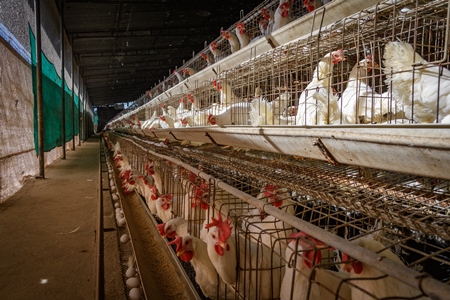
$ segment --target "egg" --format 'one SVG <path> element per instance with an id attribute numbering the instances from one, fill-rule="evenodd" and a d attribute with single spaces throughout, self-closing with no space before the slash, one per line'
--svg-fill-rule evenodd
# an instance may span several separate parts
<path id="1" fill-rule="evenodd" d="M 110 180 L 109 184 L 110 182 L 110 186 L 115 186 L 115 184 L 114 180 Z"/>
<path id="2" fill-rule="evenodd" d="M 120 208 L 120 203 L 115 203 L 114 206 L 116 208 Z"/>
<path id="3" fill-rule="evenodd" d="M 141 293 L 142 295 L 140 288 L 132 288 L 129 293 L 129 296 L 131 300 L 137 300 L 141 299 Z"/>
<path id="4" fill-rule="evenodd" d="M 118 194 L 114 193 L 113 195 L 112 193 L 112 197 L 113 201 L 118 201 L 119 199 L 119 198 Z"/>
<path id="5" fill-rule="evenodd" d="M 120 226 L 124 226 L 126 223 L 126 222 L 125 218 L 121 218 L 118 222 L 119 227 Z M 122 240 L 123 235 L 121 238 L 121 242 Z M 123 243 L 125 243 L 124 241 Z"/>
<path id="6" fill-rule="evenodd" d="M 120 238 L 120 242 L 123 243 L 127 243 L 129 241 L 129 237 L 128 234 L 123 234 Z"/>
<path id="7" fill-rule="evenodd" d="M 125 274 L 127 278 L 130 278 L 136 276 L 136 269 L 132 267 L 131 267 L 127 269 Z"/>
<path id="8" fill-rule="evenodd" d="M 111 178 L 113 177 L 111 173 L 109 175 L 109 179 L 113 179 Z"/>
<path id="9" fill-rule="evenodd" d="M 115 210 L 116 214 L 121 213 L 121 208 L 119 207 L 118 206 Z"/>
<path id="10" fill-rule="evenodd" d="M 115 186 L 111 186 L 110 189 L 112 192 L 116 191 L 116 187 Z"/>
<path id="11" fill-rule="evenodd" d="M 126 280 L 126 286 L 131 289 L 131 288 L 135 288 L 139 287 L 140 283 L 140 281 L 139 277 L 132 277 Z"/>

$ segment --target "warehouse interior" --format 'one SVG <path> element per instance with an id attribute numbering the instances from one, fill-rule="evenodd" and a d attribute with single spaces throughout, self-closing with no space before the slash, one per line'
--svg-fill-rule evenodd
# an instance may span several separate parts
<path id="1" fill-rule="evenodd" d="M 10 299 L 21 299 L 33 292 L 37 299 L 265 299 L 447 299 L 450 291 L 450 49 L 450 0 L 285 0 L 245 1 L 103 0 L 23 0 L 0 2 L 0 130 L 0 209 L 3 240 L 0 253 L 6 259 L 0 265 L 6 279 L 0 293 Z"/>

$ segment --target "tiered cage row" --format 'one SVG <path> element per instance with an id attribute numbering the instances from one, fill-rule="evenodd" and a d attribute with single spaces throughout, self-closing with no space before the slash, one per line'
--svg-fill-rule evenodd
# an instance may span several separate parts
<path id="1" fill-rule="evenodd" d="M 175 127 L 215 125 L 207 119 L 210 114 L 223 118 L 217 125 L 282 125 L 365 124 L 447 123 L 448 110 L 447 106 L 448 66 L 448 7 L 449 1 L 386 1 L 341 20 L 244 62 L 228 70 L 209 72 L 209 79 L 202 81 L 186 80 L 180 83 L 181 89 L 170 89 L 139 108 L 122 116 L 110 124 L 111 128 L 132 127 L 127 120 L 136 118 L 143 122 L 151 118 L 154 113 L 158 116 L 166 115 L 176 121 Z M 386 66 L 386 46 L 392 42 L 404 42 L 413 47 L 416 56 L 402 52 L 395 53 Z M 331 58 L 324 58 L 327 54 L 341 49 L 345 58 L 334 65 Z M 318 66 L 321 60 L 328 66 L 326 70 Z M 386 79 L 402 77 L 402 83 Z M 190 122 L 176 124 L 183 117 Z M 319 83 L 311 86 L 314 76 Z M 245 48 L 239 51 L 247 51 L 250 57 L 251 49 Z M 150 121 L 142 128 L 152 128 Z M 434 91 L 425 91 L 431 85 Z M 186 103 L 180 107 L 180 100 Z M 388 68 L 393 65 L 400 67 Z M 160 109 L 165 104 L 165 110 Z"/>
<path id="2" fill-rule="evenodd" d="M 450 240 L 449 221 L 450 183 L 446 181 L 373 169 L 329 164 L 324 162 L 250 150 L 245 151 L 212 145 L 194 147 L 175 142 L 165 144 L 157 140 L 132 138 L 110 132 L 109 141 L 120 144 L 122 152 L 128 156 L 133 169 L 145 174 L 145 165 L 150 162 L 159 178 L 161 194 L 173 194 L 171 218 L 181 217 L 188 221 L 188 232 L 198 238 L 203 238 L 202 224 L 220 216 L 224 219 L 230 216 L 235 234 L 244 242 L 236 244 L 238 256 L 243 262 L 237 269 L 238 278 L 243 280 L 232 286 L 216 290 L 214 297 L 232 299 L 278 299 L 281 293 L 283 299 L 297 299 L 299 292 L 294 285 L 283 282 L 289 273 L 299 274 L 307 284 L 300 293 L 309 292 L 302 299 L 315 299 L 318 285 L 324 294 L 321 299 L 350 299 L 345 296 L 346 289 L 351 288 L 352 294 L 361 288 L 366 296 L 372 294 L 374 299 L 382 298 L 368 288 L 374 286 L 389 288 L 385 282 L 399 280 L 407 283 L 414 296 L 433 295 L 438 299 L 444 299 L 443 294 L 448 293 L 450 274 Z M 345 273 L 347 254 L 354 257 L 358 249 L 350 243 L 366 238 L 379 242 L 382 247 L 378 252 L 388 249 L 399 259 L 399 264 L 380 259 L 386 252 L 379 256 L 380 272 L 363 280 L 342 277 Z M 314 252 L 312 269 L 302 267 L 296 262 L 307 257 L 305 248 L 295 250 L 293 240 L 304 247 L 306 242 Z M 320 277 L 324 270 L 337 280 L 338 285 L 326 286 Z M 407 266 L 410 274 L 405 277 L 392 277 L 396 270 L 403 270 L 401 264 Z M 295 240 L 291 235 L 300 231 L 310 231 L 308 235 L 302 235 Z M 279 209 L 273 206 L 273 197 L 275 189 L 277 196 L 275 202 L 282 203 Z M 328 245 L 312 243 L 323 240 L 334 241 Z M 147 180 L 156 184 L 154 177 L 147 175 Z M 256 275 L 262 277 L 261 281 L 255 280 Z M 319 251 L 322 259 L 316 260 Z M 330 235 L 341 239 L 329 239 Z"/>

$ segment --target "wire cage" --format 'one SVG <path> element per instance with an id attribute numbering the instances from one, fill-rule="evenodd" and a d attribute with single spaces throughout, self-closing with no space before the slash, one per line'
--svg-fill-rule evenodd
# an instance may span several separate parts
<path id="1" fill-rule="evenodd" d="M 221 147 L 209 144 L 199 147 L 194 147 L 176 142 L 166 144 L 155 139 L 130 137 L 109 133 L 109 141 L 120 144 L 122 152 L 129 156 L 132 168 L 143 172 L 146 163 L 152 161 L 155 173 L 160 175 L 161 194 L 172 193 L 174 204 L 171 217 L 183 217 L 188 223 L 188 233 L 204 240 L 206 232 L 204 224 L 220 217 L 224 220 L 229 217 L 233 225 L 234 236 L 240 241 L 235 243 L 236 256 L 240 262 L 236 275 L 238 281 L 225 289 L 217 288 L 215 296 L 230 299 L 275 299 L 279 298 L 290 299 L 299 295 L 296 287 L 303 283 L 305 299 L 327 299 L 348 299 L 346 292 L 360 293 L 361 297 L 369 295 L 376 299 L 395 296 L 400 297 L 430 296 L 415 279 L 422 276 L 432 276 L 435 282 L 449 283 L 450 275 L 450 250 L 449 219 L 450 185 L 448 181 L 353 166 L 333 165 L 325 162 L 251 150 L 243 151 L 229 147 Z M 352 254 L 344 253 L 346 242 L 365 247 L 361 244 L 364 239 L 372 240 L 376 247 L 369 250 L 395 261 L 386 268 L 357 276 L 353 272 L 349 277 L 346 271 L 353 262 Z M 395 282 L 411 291 L 413 294 L 379 294 L 372 286 L 388 286 L 388 282 Z M 293 226 L 292 218 L 309 223 L 318 231 L 314 234 L 305 234 L 301 226 Z M 397 269 L 405 265 L 412 274 L 423 274 L 404 278 L 392 276 L 392 270 Z M 329 245 L 321 242 L 329 234 L 343 239 L 338 244 Z M 325 277 L 332 277 L 333 285 L 327 285 Z M 366 270 L 371 268 L 364 260 L 360 260 Z M 277 214 L 266 212 L 274 207 Z M 149 183 L 157 181 L 147 176 Z"/>
<path id="2" fill-rule="evenodd" d="M 449 2 L 444 0 L 432 1 L 385 1 L 290 42 L 255 57 L 249 52 L 249 60 L 227 70 L 214 70 L 217 74 L 210 79 L 195 85 L 212 85 L 219 80 L 228 87 L 220 91 L 221 95 L 213 100 L 222 106 L 217 114 L 230 115 L 224 125 L 301 125 L 443 123 L 449 123 L 447 92 L 449 72 L 448 26 Z M 226 108 L 237 102 L 248 103 L 246 108 L 232 111 Z M 206 94 L 198 97 L 197 101 L 211 103 Z M 233 98 L 232 102 L 223 102 L 223 98 Z M 188 86 L 185 97 L 193 87 Z M 241 117 L 247 111 L 248 118 Z M 220 45 L 227 41 L 222 39 Z"/>

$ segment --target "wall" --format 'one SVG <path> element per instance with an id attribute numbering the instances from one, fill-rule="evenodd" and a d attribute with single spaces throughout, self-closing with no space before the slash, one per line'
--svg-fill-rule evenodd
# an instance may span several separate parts
<path id="1" fill-rule="evenodd" d="M 33 0 L 26 0 L 14 1 L 0 0 L 0 160 L 0 204 L 21 188 L 26 178 L 39 174 L 38 158 L 35 141 L 35 96 L 33 92 L 33 84 L 29 28 L 36 37 L 36 31 Z M 53 0 L 41 0 L 41 24 L 42 52 L 53 65 L 57 75 L 61 78 L 60 39 L 60 28 L 58 8 Z M 72 101 L 72 87 L 76 96 L 76 103 L 80 97 L 80 106 L 84 108 L 84 101 L 88 101 L 88 97 L 79 91 L 79 78 L 77 65 L 73 64 L 72 49 L 66 35 L 65 38 L 65 82 L 69 90 L 70 96 L 67 101 Z M 78 145 L 79 140 L 78 115 L 66 121 L 66 126 L 72 135 L 72 122 L 76 123 L 75 142 L 66 139 L 66 149 L 71 150 L 74 144 Z M 62 156 L 62 142 L 60 138 L 59 145 L 44 154 L 46 166 Z M 49 100 L 61 103 L 61 98 L 60 94 Z M 51 106 L 44 109 L 50 110 L 55 109 Z M 85 139 L 87 135 L 82 134 L 81 138 Z M 73 72 L 74 82 L 71 81 Z M 92 119 L 85 122 L 91 123 Z M 87 103 L 87 107 L 91 106 Z"/>

